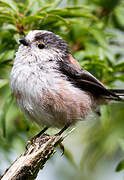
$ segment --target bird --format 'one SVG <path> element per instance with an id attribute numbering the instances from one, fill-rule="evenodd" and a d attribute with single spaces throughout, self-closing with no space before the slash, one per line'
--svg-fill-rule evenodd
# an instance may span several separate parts
<path id="1" fill-rule="evenodd" d="M 63 133 L 68 127 L 73 126 L 79 121 L 85 120 L 91 113 L 95 112 L 100 115 L 99 109 L 100 105 L 107 104 L 114 100 L 115 101 L 123 101 L 124 89 L 108 89 L 96 78 L 89 72 L 80 66 L 77 60 L 71 55 L 70 48 L 68 44 L 64 39 L 52 32 L 44 30 L 32 30 L 24 37 L 19 40 L 20 43 L 19 48 L 16 54 L 10 76 L 10 85 L 13 93 L 18 105 L 28 119 L 34 121 L 45 129 L 41 132 L 45 132 L 49 127 L 57 128 L 61 129 L 59 134 Z"/>

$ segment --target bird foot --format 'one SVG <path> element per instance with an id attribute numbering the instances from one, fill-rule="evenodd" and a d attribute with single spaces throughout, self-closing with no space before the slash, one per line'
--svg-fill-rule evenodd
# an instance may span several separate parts
<path id="1" fill-rule="evenodd" d="M 60 142 L 59 146 L 62 152 L 61 155 L 62 157 L 64 155 L 64 151 L 65 149 L 63 144 L 61 143 Z"/>
<path id="2" fill-rule="evenodd" d="M 47 127 L 45 127 L 45 128 L 33 137 L 29 140 L 26 142 L 26 149 L 28 149 L 30 145 L 34 144 L 35 143 L 37 138 L 39 138 L 42 134 L 43 136 L 44 132 L 49 128 Z M 50 135 L 46 134 L 44 134 L 48 136 Z"/>

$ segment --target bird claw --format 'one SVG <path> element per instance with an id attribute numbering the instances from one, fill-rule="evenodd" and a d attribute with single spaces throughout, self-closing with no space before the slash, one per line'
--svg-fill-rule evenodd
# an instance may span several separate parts
<path id="1" fill-rule="evenodd" d="M 42 134 L 43 136 L 44 132 L 49 128 L 47 127 L 46 127 L 43 129 L 37 134 L 29 140 L 26 142 L 26 149 L 28 149 L 33 143 L 34 145 L 34 143 L 38 137 L 39 138 Z M 47 134 L 47 136 L 48 136 L 48 135 Z"/>
<path id="2" fill-rule="evenodd" d="M 62 157 L 64 154 L 64 150 L 65 150 L 64 146 L 60 141 L 59 146 L 62 152 L 61 155 Z"/>

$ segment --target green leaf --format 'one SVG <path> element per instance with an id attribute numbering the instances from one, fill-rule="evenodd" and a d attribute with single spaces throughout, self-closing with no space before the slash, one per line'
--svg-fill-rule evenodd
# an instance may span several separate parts
<path id="1" fill-rule="evenodd" d="M 124 62 L 120 63 L 114 66 L 114 70 L 117 72 L 118 71 L 124 71 Z"/>
<path id="2" fill-rule="evenodd" d="M 35 21 L 39 20 L 43 20 L 44 16 L 30 15 L 32 16 L 28 16 L 23 19 L 22 22 L 24 24 Z"/>
<path id="3" fill-rule="evenodd" d="M 84 9 L 91 10 L 91 7 L 87 6 L 83 5 L 85 6 L 81 5 L 83 6 L 73 6 L 65 7 L 66 9 L 73 10 L 80 10 Z"/>
<path id="4" fill-rule="evenodd" d="M 123 15 L 124 7 L 120 6 L 116 8 L 115 11 L 115 15 L 117 19 L 119 24 L 122 24 L 120 25 L 124 27 L 124 21 L 123 17 L 124 19 Z"/>
<path id="5" fill-rule="evenodd" d="M 48 5 L 41 7 L 37 12 L 37 14 L 44 11 L 49 8 L 51 8 L 51 4 L 48 4 Z"/>
<path id="6" fill-rule="evenodd" d="M 17 29 L 15 25 L 11 24 L 5 24 L 7 25 L 2 27 L 2 31 L 13 31 L 17 32 Z"/>
<path id="7" fill-rule="evenodd" d="M 103 105 L 101 108 L 101 115 L 100 119 L 102 123 L 103 127 L 105 127 L 109 125 L 111 118 L 111 111 L 110 104 L 106 105 Z"/>
<path id="8" fill-rule="evenodd" d="M 1 52 L 0 59 L 0 63 L 5 62 L 3 61 L 13 60 L 15 54 L 15 50 L 13 49 L 11 50 L 6 51 L 2 53 Z"/>
<path id="9" fill-rule="evenodd" d="M 52 5 L 52 9 L 53 9 L 59 6 L 59 4 L 63 1 L 61 0 L 56 0 Z"/>
<path id="10" fill-rule="evenodd" d="M 118 75 L 120 76 L 116 76 L 115 79 L 116 80 L 118 80 L 124 82 L 124 75 Z"/>
<path id="11" fill-rule="evenodd" d="M 6 21 L 5 20 L 10 22 L 13 23 L 14 21 L 13 17 L 9 16 L 11 15 L 5 14 L 0 14 L 0 18 L 2 21 Z"/>
<path id="12" fill-rule="evenodd" d="M 81 11 L 81 12 L 69 10 L 70 9 L 62 8 L 64 9 L 59 9 L 51 10 L 47 11 L 48 13 L 57 15 L 67 18 L 74 18 L 79 17 L 90 18 L 94 20 L 98 20 L 97 19 L 95 16 L 88 12 L 85 12 Z"/>
<path id="13" fill-rule="evenodd" d="M 108 45 L 105 34 L 103 33 L 105 32 L 100 29 L 93 27 L 89 29 L 89 31 L 92 35 L 93 33 L 93 35 L 102 47 L 107 48 L 108 48 Z"/>
<path id="14" fill-rule="evenodd" d="M 5 79 L 0 79 L 0 88 L 1 88 L 8 84 L 9 82 L 9 80 Z"/>
<path id="15" fill-rule="evenodd" d="M 124 152 L 124 139 L 120 138 L 119 141 L 120 146 L 122 151 Z"/>
<path id="16" fill-rule="evenodd" d="M 71 164 L 76 168 L 77 168 L 77 166 L 74 160 L 73 156 L 69 150 L 65 149 L 64 152 L 65 157 L 66 157 Z"/>
<path id="17" fill-rule="evenodd" d="M 112 63 L 114 63 L 116 60 L 110 49 L 106 48 L 104 48 L 104 52 L 105 58 L 106 56 L 108 60 Z"/>
<path id="18" fill-rule="evenodd" d="M 124 160 L 123 160 L 117 165 L 116 170 L 116 172 L 118 172 L 122 170 L 124 170 Z"/>
<path id="19" fill-rule="evenodd" d="M 10 10 L 14 10 L 12 11 L 16 13 L 18 12 L 18 7 L 16 3 L 12 0 L 0 0 L 0 6 L 4 6 L 10 9 Z"/>
<path id="20" fill-rule="evenodd" d="M 3 135 L 5 138 L 6 134 L 6 116 L 11 103 L 12 103 L 13 97 L 12 99 L 12 95 L 9 95 L 6 99 L 2 108 L 1 107 L 0 116 L 0 121 L 2 125 L 3 131 Z"/>
<path id="21" fill-rule="evenodd" d="M 39 10 L 42 6 L 42 1 L 40 0 L 35 1 L 37 0 L 27 0 L 25 3 L 25 8 L 26 6 L 24 13 L 24 15 L 28 14 L 33 15 L 35 15 Z"/>
<path id="22" fill-rule="evenodd" d="M 48 16 L 50 17 L 54 17 L 56 21 L 60 20 L 60 21 L 64 22 L 64 23 L 67 27 L 69 25 L 69 21 L 65 19 L 58 15 L 49 14 Z"/>

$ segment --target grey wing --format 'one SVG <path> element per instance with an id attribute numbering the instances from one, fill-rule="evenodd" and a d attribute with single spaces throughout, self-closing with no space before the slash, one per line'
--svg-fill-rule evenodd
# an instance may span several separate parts
<path id="1" fill-rule="evenodd" d="M 71 56 L 71 60 L 69 58 L 64 60 L 62 61 L 58 61 L 59 67 L 60 72 L 66 75 L 68 79 L 72 83 L 77 87 L 83 90 L 85 90 L 97 96 L 105 96 L 105 98 L 117 100 L 120 100 L 120 98 L 115 92 L 105 88 L 105 86 L 97 79 L 91 74 L 87 71 L 81 68 L 80 66 L 75 59 Z"/>

